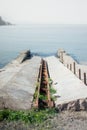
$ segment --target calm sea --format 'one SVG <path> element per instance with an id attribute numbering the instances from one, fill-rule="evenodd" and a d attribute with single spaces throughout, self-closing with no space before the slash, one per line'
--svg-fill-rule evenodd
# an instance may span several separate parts
<path id="1" fill-rule="evenodd" d="M 0 68 L 7 64 L 9 62 L 18 55 L 19 52 L 21 51 L 30 49 L 32 53 L 37 53 L 42 56 L 46 56 L 53 55 L 57 52 L 58 48 L 62 48 L 64 49 L 76 59 L 81 63 L 84 62 L 84 63 L 87 62 L 87 25 L 16 25 L 14 26 L 1 26 L 0 29 Z"/>

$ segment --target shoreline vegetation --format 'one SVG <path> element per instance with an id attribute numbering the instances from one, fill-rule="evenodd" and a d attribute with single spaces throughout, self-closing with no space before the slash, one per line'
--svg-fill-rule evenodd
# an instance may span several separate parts
<path id="1" fill-rule="evenodd" d="M 74 130 L 72 129 L 79 130 L 86 130 L 87 126 L 87 111 L 65 111 L 61 112 L 61 113 L 56 110 L 55 108 L 50 108 L 52 109 L 46 109 L 42 110 L 34 109 L 27 111 L 17 111 L 5 109 L 6 110 L 0 110 L 0 130 L 20 130 L 18 129 L 23 130 Z"/>
<path id="2" fill-rule="evenodd" d="M 46 120 L 50 117 L 51 117 L 57 113 L 57 112 L 55 108 L 53 108 L 47 109 L 49 108 L 43 109 L 32 109 L 34 108 L 31 109 L 26 111 L 20 110 L 21 111 L 12 110 L 8 109 L 0 110 L 0 121 L 2 121 L 6 120 L 11 122 L 12 121 L 21 121 L 25 123 L 34 124 L 42 123 L 42 122 Z"/>

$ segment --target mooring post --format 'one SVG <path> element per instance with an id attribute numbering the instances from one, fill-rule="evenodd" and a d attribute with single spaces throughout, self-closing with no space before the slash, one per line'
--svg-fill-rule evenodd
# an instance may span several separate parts
<path id="1" fill-rule="evenodd" d="M 79 69 L 79 78 L 81 81 L 81 69 Z"/>
<path id="2" fill-rule="evenodd" d="M 74 74 L 76 74 L 76 66 L 75 61 L 73 64 Z"/>
<path id="3" fill-rule="evenodd" d="M 67 65 L 67 69 L 69 67 L 68 63 Z"/>
<path id="4" fill-rule="evenodd" d="M 86 73 L 84 73 L 84 84 L 86 84 Z"/>
<path id="5" fill-rule="evenodd" d="M 70 69 L 72 72 L 72 64 L 70 64 Z"/>
<path id="6" fill-rule="evenodd" d="M 61 52 L 61 61 L 63 64 L 63 52 Z"/>

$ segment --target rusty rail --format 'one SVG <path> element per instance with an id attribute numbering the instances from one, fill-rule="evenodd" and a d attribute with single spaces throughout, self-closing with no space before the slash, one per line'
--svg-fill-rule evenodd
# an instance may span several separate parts
<path id="1" fill-rule="evenodd" d="M 38 84 L 39 82 L 38 87 L 36 91 L 37 91 L 37 96 L 33 104 L 34 107 L 39 108 L 44 108 L 53 107 L 54 105 L 53 101 L 51 99 L 50 92 L 49 77 L 49 73 L 47 63 L 46 61 L 42 59 L 41 61 L 40 70 L 39 68 L 38 82 Z"/>

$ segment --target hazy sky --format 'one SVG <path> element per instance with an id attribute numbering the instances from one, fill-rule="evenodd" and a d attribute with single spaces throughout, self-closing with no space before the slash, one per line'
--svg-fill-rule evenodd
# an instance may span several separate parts
<path id="1" fill-rule="evenodd" d="M 49 24 L 53 23 L 53 24 L 57 23 L 64 24 L 68 23 L 75 24 L 75 23 L 82 24 L 87 24 L 87 0 L 0 0 L 0 15 L 7 20 L 8 20 L 15 23 L 51 23 Z"/>

